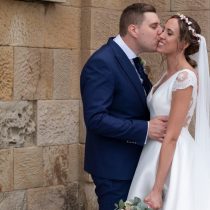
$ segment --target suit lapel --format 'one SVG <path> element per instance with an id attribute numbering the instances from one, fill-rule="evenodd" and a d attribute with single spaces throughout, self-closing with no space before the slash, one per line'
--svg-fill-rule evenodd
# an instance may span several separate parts
<path id="1" fill-rule="evenodd" d="M 141 100 L 145 103 L 146 101 L 146 96 L 143 87 L 135 70 L 133 66 L 130 61 L 126 55 L 118 45 L 110 38 L 108 42 L 108 43 L 112 48 L 117 59 L 120 65 L 122 70 L 124 71 L 137 92 Z"/>

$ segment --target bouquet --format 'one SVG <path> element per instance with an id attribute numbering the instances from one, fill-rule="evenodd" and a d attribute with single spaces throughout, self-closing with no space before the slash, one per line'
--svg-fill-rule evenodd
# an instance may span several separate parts
<path id="1" fill-rule="evenodd" d="M 115 210 L 153 210 L 147 206 L 140 198 L 136 197 L 134 199 L 128 200 L 124 202 L 123 200 L 120 200 L 118 204 L 115 204 L 115 208 L 116 206 Z"/>

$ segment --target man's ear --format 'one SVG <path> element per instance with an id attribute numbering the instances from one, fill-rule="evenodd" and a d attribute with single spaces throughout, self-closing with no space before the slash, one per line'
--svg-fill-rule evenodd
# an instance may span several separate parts
<path id="1" fill-rule="evenodd" d="M 135 37 L 137 37 L 137 31 L 138 29 L 136 25 L 132 24 L 131 23 L 128 27 L 128 34 L 130 34 L 130 36 Z"/>

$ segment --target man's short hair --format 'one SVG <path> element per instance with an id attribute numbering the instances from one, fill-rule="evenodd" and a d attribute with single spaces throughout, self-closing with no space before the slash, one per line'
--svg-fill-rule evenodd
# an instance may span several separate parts
<path id="1" fill-rule="evenodd" d="M 119 28 L 119 32 L 122 37 L 126 35 L 127 33 L 128 26 L 131 24 L 140 24 L 143 20 L 143 14 L 146 12 L 151 12 L 156 13 L 156 10 L 154 6 L 148 4 L 142 3 L 137 3 L 133 4 L 124 9 L 121 15 L 120 20 Z"/>

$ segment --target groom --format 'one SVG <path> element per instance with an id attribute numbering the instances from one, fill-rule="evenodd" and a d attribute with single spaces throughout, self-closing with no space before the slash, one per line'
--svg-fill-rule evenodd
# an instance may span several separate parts
<path id="1" fill-rule="evenodd" d="M 94 53 L 84 66 L 81 75 L 81 93 L 83 104 L 85 122 L 87 130 L 85 153 L 85 170 L 90 173 L 96 187 L 95 191 L 97 196 L 100 210 L 114 210 L 114 204 L 121 199 L 125 200 L 144 144 L 146 143 L 148 137 L 151 139 L 162 140 L 166 125 L 166 118 L 161 116 L 150 120 L 149 113 L 146 102 L 146 96 L 151 87 L 151 84 L 138 59 L 134 59 L 141 53 L 146 52 L 155 52 L 161 31 L 160 22 L 154 7 L 150 5 L 142 3 L 137 3 L 127 7 L 123 12 L 120 19 L 119 35 L 114 38 L 110 38 L 107 43 Z"/>

